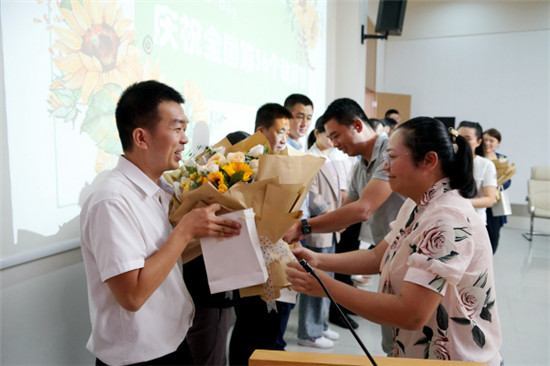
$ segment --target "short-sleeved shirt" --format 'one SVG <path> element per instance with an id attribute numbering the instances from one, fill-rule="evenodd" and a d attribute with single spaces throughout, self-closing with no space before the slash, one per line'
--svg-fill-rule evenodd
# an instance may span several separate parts
<path id="1" fill-rule="evenodd" d="M 383 170 L 384 162 L 383 155 L 386 151 L 389 138 L 385 132 L 377 136 L 370 162 L 367 162 L 363 157 L 355 166 L 353 175 L 347 197 L 355 201 L 359 199 L 364 189 L 372 179 L 378 179 L 388 181 L 388 176 L 387 172 Z M 390 230 L 389 224 L 394 220 L 405 199 L 402 195 L 393 192 L 386 200 L 373 214 L 370 219 L 362 224 L 359 238 L 364 241 L 370 241 L 369 227 L 376 246 L 385 236 Z"/>
<path id="2" fill-rule="evenodd" d="M 492 366 L 498 366 L 501 360 L 499 352 L 502 342 L 502 338 L 497 307 L 493 268 L 493 257 L 490 242 L 485 225 L 468 200 L 461 197 L 458 191 L 450 189 L 448 177 L 437 183 L 425 193 L 419 205 L 409 199 L 403 205 L 386 239 L 389 245 L 381 261 L 381 275 L 378 292 L 399 295 L 404 281 L 411 282 L 441 294 L 442 298 L 437 310 L 420 330 L 394 329 L 394 356 L 401 357 L 488 362 Z"/>
<path id="3" fill-rule="evenodd" d="M 349 189 L 355 164 L 358 162 L 358 158 L 350 156 L 344 153 L 340 150 L 336 148 L 331 148 L 329 151 L 329 157 L 333 163 L 337 171 L 339 181 L 340 189 L 347 192 Z"/>
<path id="4" fill-rule="evenodd" d="M 497 175 L 496 168 L 493 162 L 486 158 L 477 155 L 474 159 L 474 178 L 476 182 L 477 192 L 476 198 L 483 197 L 483 187 L 497 187 Z M 486 222 L 486 207 L 476 208 L 476 210 L 484 222 Z"/>
<path id="5" fill-rule="evenodd" d="M 154 254 L 164 245 L 172 230 L 168 217 L 168 207 L 171 196 L 143 173 L 140 169 L 122 156 L 117 165 L 100 184 L 83 205 L 81 213 L 81 244 L 87 279 L 89 303 L 92 331 L 87 347 L 95 356 L 107 364 L 118 365 L 141 362 L 157 358 L 175 351 L 184 339 L 191 324 L 194 311 L 193 303 L 183 281 L 182 272 L 178 262 L 174 265 L 167 277 L 137 312 L 127 311 L 117 302 L 105 281 L 120 274 L 144 267 L 145 260 Z"/>

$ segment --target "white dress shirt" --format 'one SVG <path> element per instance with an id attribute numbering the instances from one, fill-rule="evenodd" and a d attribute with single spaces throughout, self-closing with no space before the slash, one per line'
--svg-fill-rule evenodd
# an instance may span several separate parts
<path id="1" fill-rule="evenodd" d="M 194 305 L 183 281 L 180 263 L 176 263 L 165 280 L 137 312 L 127 311 L 119 305 L 105 281 L 123 273 L 144 267 L 145 260 L 154 254 L 162 247 L 172 231 L 168 218 L 168 208 L 170 195 L 151 180 L 136 166 L 122 156 L 117 165 L 90 196 L 83 206 L 81 214 L 81 244 L 87 279 L 89 303 L 92 331 L 87 347 L 95 356 L 105 363 L 115 365 L 141 362 L 161 357 L 175 351 L 184 339 L 191 324 L 194 311 Z"/>

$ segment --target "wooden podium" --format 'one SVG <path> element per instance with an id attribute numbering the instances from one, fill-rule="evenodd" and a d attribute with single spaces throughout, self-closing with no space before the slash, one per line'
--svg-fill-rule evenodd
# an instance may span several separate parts
<path id="1" fill-rule="evenodd" d="M 359 366 L 372 365 L 367 356 L 318 353 L 277 351 L 265 350 L 255 350 L 249 360 L 249 366 L 315 366 Z M 382 357 L 373 357 L 378 366 L 484 366 L 488 366 L 488 363 L 484 363 L 460 361 L 448 361 L 417 359 Z"/>

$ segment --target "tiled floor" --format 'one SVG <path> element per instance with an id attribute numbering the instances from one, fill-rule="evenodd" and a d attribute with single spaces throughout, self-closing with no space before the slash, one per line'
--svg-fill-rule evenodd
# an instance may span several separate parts
<path id="1" fill-rule="evenodd" d="M 494 257 L 494 267 L 497 284 L 497 298 L 503 335 L 503 346 L 501 352 L 506 366 L 541 365 L 550 365 L 550 245 L 550 237 L 537 237 L 533 239 L 531 256 L 529 256 L 529 242 L 521 236 L 522 230 L 507 227 L 502 228 L 499 247 Z M 288 344 L 287 351 L 334 353 L 364 355 L 350 331 L 333 325 L 332 328 L 340 333 L 341 339 L 337 341 L 335 347 L 329 350 L 320 350 L 297 345 L 297 307 L 291 314 L 285 338 Z M 372 356 L 384 356 L 380 344 L 380 327 L 354 315 L 354 318 L 360 325 L 357 332 Z M 375 279 L 366 289 L 375 291 L 377 284 Z"/>

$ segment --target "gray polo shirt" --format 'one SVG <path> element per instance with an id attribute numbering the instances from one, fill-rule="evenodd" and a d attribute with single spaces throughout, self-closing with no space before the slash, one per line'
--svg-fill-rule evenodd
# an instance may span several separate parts
<path id="1" fill-rule="evenodd" d="M 384 132 L 377 137 L 373 150 L 370 163 L 363 158 L 355 165 L 352 178 L 348 192 L 348 197 L 354 201 L 358 200 L 366 185 L 373 179 L 380 179 L 388 182 L 388 175 L 383 169 L 384 162 L 383 155 L 386 151 L 388 140 L 388 135 Z M 375 212 L 368 221 L 363 222 L 360 234 L 359 239 L 370 243 L 369 226 L 375 246 L 382 241 L 390 230 L 389 224 L 394 221 L 400 208 L 406 198 L 394 192 L 385 201 Z"/>

